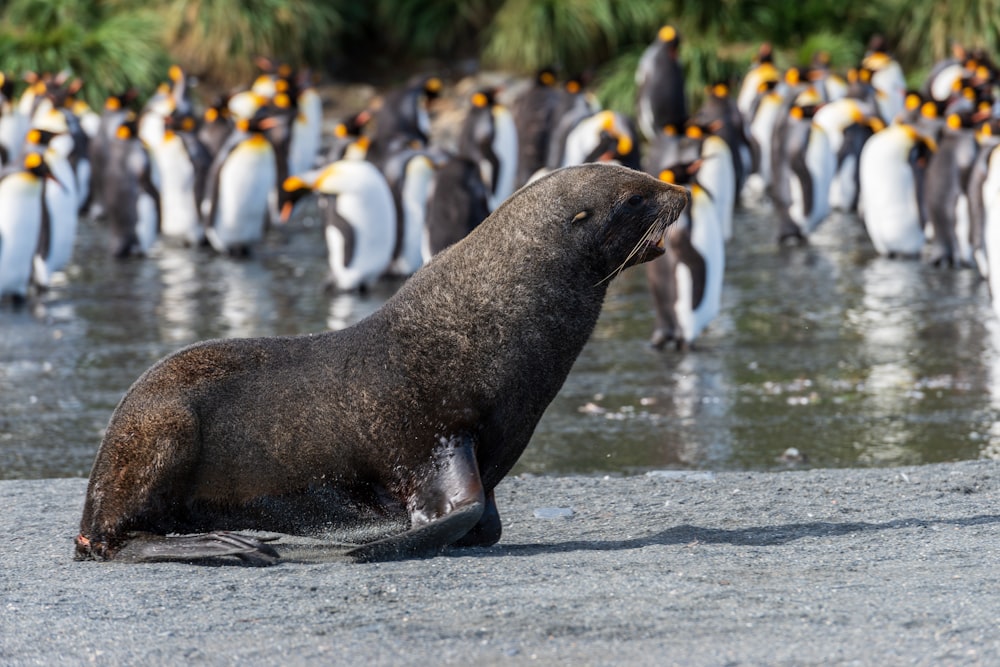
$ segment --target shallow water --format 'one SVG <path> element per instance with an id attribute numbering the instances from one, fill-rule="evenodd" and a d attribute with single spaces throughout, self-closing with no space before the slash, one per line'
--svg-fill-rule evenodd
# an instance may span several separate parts
<path id="1" fill-rule="evenodd" d="M 807 247 L 777 248 L 768 209 L 750 209 L 737 214 L 735 239 L 729 244 L 722 311 L 690 353 L 654 352 L 646 344 L 654 322 L 643 269 L 634 269 L 614 282 L 597 328 L 514 472 L 549 473 L 627 473 L 661 468 L 768 469 L 789 466 L 886 466 L 1000 456 L 1000 326 L 990 308 L 986 285 L 970 270 L 937 270 L 919 262 L 878 259 L 855 217 L 836 215 L 823 223 Z M 274 230 L 257 258 L 239 262 L 200 251 L 160 246 L 150 258 L 120 262 L 108 257 L 106 231 L 93 221 L 83 221 L 79 246 L 65 281 L 25 308 L 0 307 L 0 479 L 86 476 L 109 416 L 128 386 L 155 360 L 187 343 L 206 338 L 300 333 L 347 326 L 373 311 L 394 289 L 389 283 L 366 297 L 324 294 L 325 248 L 320 230 L 302 223 Z M 796 464 L 777 460 L 788 447 L 797 448 L 807 459 Z"/>

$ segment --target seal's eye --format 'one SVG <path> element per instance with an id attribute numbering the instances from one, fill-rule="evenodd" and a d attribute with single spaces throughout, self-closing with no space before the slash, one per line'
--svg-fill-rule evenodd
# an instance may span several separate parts
<path id="1" fill-rule="evenodd" d="M 644 203 L 645 200 L 643 196 L 639 195 L 632 195 L 627 201 L 627 205 L 632 208 L 637 208 Z"/>

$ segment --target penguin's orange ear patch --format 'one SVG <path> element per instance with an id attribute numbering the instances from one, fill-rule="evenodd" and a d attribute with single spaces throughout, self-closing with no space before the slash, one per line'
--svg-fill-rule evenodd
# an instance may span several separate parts
<path id="1" fill-rule="evenodd" d="M 30 153 L 25 156 L 24 163 L 25 168 L 29 169 L 33 169 L 38 167 L 42 162 L 42 157 L 37 153 Z"/>

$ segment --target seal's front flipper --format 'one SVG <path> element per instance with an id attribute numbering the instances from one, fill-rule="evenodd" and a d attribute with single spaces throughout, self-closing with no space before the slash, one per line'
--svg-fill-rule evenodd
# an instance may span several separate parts
<path id="1" fill-rule="evenodd" d="M 464 536 L 476 525 L 483 513 L 484 506 L 483 502 L 475 502 L 456 509 L 441 517 L 430 522 L 402 533 L 362 545 L 348 551 L 344 555 L 358 562 L 367 562 L 397 560 L 402 558 L 434 555 Z"/>
<path id="2" fill-rule="evenodd" d="M 454 436 L 443 443 L 418 479 L 417 488 L 407 500 L 412 528 L 400 534 L 362 545 L 348 552 L 348 556 L 358 561 L 389 560 L 417 556 L 433 555 L 464 537 L 479 524 L 488 505 L 480 477 L 472 439 L 465 436 Z"/>
<path id="3" fill-rule="evenodd" d="M 188 561 L 229 556 L 233 556 L 252 566 L 265 566 L 275 564 L 279 559 L 279 554 L 270 546 L 265 543 L 266 538 L 257 538 L 247 535 L 222 531 L 208 533 L 172 536 L 166 536 L 147 533 L 134 533 L 116 554 L 114 559 L 126 562 Z"/>

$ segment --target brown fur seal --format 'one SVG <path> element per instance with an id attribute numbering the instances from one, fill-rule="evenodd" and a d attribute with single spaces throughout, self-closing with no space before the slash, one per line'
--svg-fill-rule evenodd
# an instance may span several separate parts
<path id="1" fill-rule="evenodd" d="M 76 548 L 77 558 L 175 561 L 232 554 L 257 565 L 275 561 L 275 549 L 251 537 L 223 531 L 253 529 L 303 535 L 350 527 L 370 528 L 364 543 L 348 546 L 346 555 L 359 561 L 432 554 L 449 545 L 491 545 L 502 533 L 493 491 L 523 452 L 542 414 L 560 388 L 597 321 L 610 279 L 625 268 L 663 255 L 662 234 L 689 201 L 685 190 L 621 166 L 591 164 L 559 170 L 516 192 L 465 239 L 446 250 L 408 280 L 378 311 L 349 329 L 301 336 L 207 341 L 184 348 L 153 365 L 131 386 L 112 416 L 92 471 Z"/>

